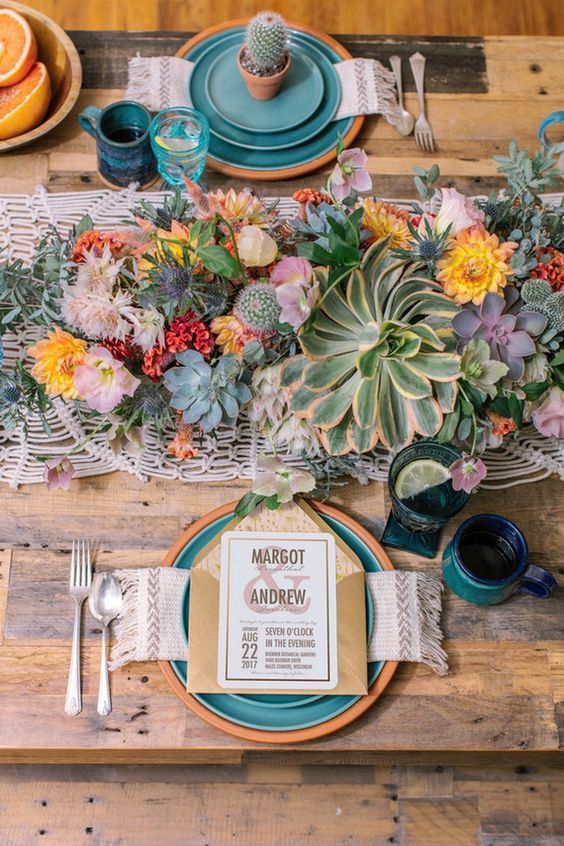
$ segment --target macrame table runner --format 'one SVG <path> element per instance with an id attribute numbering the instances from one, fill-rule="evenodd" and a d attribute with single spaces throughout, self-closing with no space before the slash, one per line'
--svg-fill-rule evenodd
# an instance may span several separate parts
<path id="1" fill-rule="evenodd" d="M 156 433 L 149 429 L 146 434 L 147 448 L 141 456 L 124 453 L 116 456 L 105 443 L 104 434 L 94 436 L 72 458 L 78 476 L 93 476 L 117 470 L 126 471 L 145 481 L 151 476 L 186 481 L 224 481 L 240 478 L 253 478 L 257 454 L 269 450 L 266 441 L 243 416 L 234 431 L 224 427 L 201 438 L 199 456 L 188 461 L 180 461 L 168 455 Z M 118 192 L 107 190 L 51 194 L 41 185 L 32 195 L 0 195 L 0 248 L 6 247 L 10 258 L 30 259 L 38 240 L 53 226 L 65 233 L 87 213 L 92 219 L 95 227 L 103 230 L 114 228 L 140 200 L 134 187 Z M 29 419 L 27 436 L 22 430 L 9 433 L 0 428 L 0 480 L 13 486 L 42 481 L 43 466 L 33 457 L 38 454 L 61 456 L 85 441 L 93 427 L 82 423 L 73 407 L 55 399 L 48 417 L 51 433 L 45 433 L 38 419 Z M 501 448 L 487 452 L 488 478 L 484 487 L 504 488 L 541 479 L 556 472 L 564 481 L 564 442 L 544 438 L 529 426 L 518 441 L 507 440 Z M 17 358 L 25 360 L 25 350 L 41 336 L 41 328 L 27 325 L 17 333 L 4 336 L 4 367 L 9 368 Z M 359 456 L 356 468 L 360 478 L 386 480 L 391 456 L 383 447 L 377 447 L 372 454 Z M 297 206 L 294 201 L 283 197 L 278 207 L 283 217 L 293 217 Z M 158 205 L 162 203 L 164 192 L 143 192 L 143 198 Z M 407 208 L 409 201 L 389 200 Z M 300 457 L 290 457 L 291 463 L 300 464 Z M 559 200 L 561 195 L 549 195 L 549 199 Z"/>

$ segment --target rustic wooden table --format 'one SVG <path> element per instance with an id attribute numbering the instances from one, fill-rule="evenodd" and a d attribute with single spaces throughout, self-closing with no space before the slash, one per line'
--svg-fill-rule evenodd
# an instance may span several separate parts
<path id="1" fill-rule="evenodd" d="M 315 763 L 528 763 L 556 763 L 562 743 L 564 686 L 563 607 L 558 595 L 544 603 L 520 596 L 499 607 L 478 608 L 446 595 L 444 622 L 452 672 L 441 679 L 425 667 L 403 664 L 383 696 L 363 718 L 335 736 L 298 748 L 274 750 L 221 734 L 196 718 L 170 692 L 156 664 L 134 664 L 112 675 L 114 710 L 110 717 L 101 720 L 95 711 L 100 631 L 86 612 L 83 627 L 83 714 L 73 719 L 63 716 L 73 611 L 67 595 L 70 539 L 86 534 L 99 541 L 98 568 L 156 564 L 184 528 L 197 517 L 245 492 L 244 483 L 189 485 L 154 480 L 144 485 L 123 473 L 73 482 L 71 492 L 48 494 L 41 485 L 1 490 L 0 552 L 0 762 L 135 763 L 233 763 L 270 760 Z M 426 54 L 429 114 L 438 144 L 434 157 L 417 152 L 413 139 L 400 139 L 383 120 L 367 119 L 360 141 L 367 150 L 376 193 L 385 196 L 411 196 L 411 166 L 438 160 L 444 176 L 462 190 L 479 194 L 501 185 L 490 156 L 505 151 L 512 137 L 532 148 L 540 119 L 561 105 L 558 83 L 564 76 L 564 38 L 419 39 L 359 36 L 342 38 L 354 54 L 385 59 L 395 52 L 405 57 L 418 48 Z M 87 104 L 103 105 L 120 97 L 125 83 L 127 56 L 174 53 L 187 34 L 73 33 L 84 63 L 84 89 L 73 115 L 51 135 L 29 148 L 0 156 L 0 189 L 4 192 L 30 192 L 41 182 L 53 191 L 98 188 L 93 141 L 77 127 L 76 114 Z M 500 491 L 481 490 L 462 515 L 496 510 L 520 523 L 530 542 L 531 559 L 564 574 L 561 485 L 553 479 Z M 375 482 L 365 489 L 353 484 L 337 491 L 332 501 L 377 531 L 388 509 L 384 485 Z M 401 567 L 437 571 L 440 565 L 391 551 L 392 562 Z M 270 194 L 290 195 L 299 184 L 290 182 L 253 186 Z M 209 185 L 236 185 L 235 181 L 209 173 Z M 416 110 L 406 62 L 407 107 Z M 321 172 L 300 183 L 318 186 L 325 178 Z M 454 520 L 445 534 L 446 540 L 457 525 Z"/>

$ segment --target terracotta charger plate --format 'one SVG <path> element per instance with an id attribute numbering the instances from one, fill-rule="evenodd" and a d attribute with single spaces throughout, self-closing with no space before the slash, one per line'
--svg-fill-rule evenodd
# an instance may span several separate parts
<path id="1" fill-rule="evenodd" d="M 336 154 L 334 149 L 322 155 L 302 164 L 284 169 L 268 170 L 250 170 L 221 162 L 208 155 L 206 161 L 213 169 L 225 175 L 252 180 L 262 180 L 269 181 L 291 179 L 317 170 L 335 159 Z M 248 22 L 248 18 L 240 18 L 221 23 L 206 29 L 184 43 L 177 52 L 176 56 L 183 58 L 187 52 L 212 36 L 235 27 L 245 26 Z M 344 60 L 353 58 L 347 49 L 332 37 L 321 31 L 300 23 L 287 22 L 288 28 L 306 33 L 329 46 Z M 356 116 L 348 132 L 344 135 L 343 140 L 345 147 L 349 146 L 359 133 L 365 120 L 365 116 Z"/>
<path id="2" fill-rule="evenodd" d="M 386 661 L 381 671 L 366 695 L 362 696 L 348 709 L 325 722 L 310 727 L 287 731 L 265 731 L 238 725 L 212 712 L 187 691 L 168 661 L 159 661 L 160 668 L 173 691 L 194 713 L 216 728 L 242 739 L 271 744 L 291 744 L 309 741 L 331 734 L 351 723 L 370 708 L 382 693 L 390 681 L 398 665 L 397 661 Z M 382 570 L 394 570 L 393 566 L 384 550 L 372 535 L 355 520 L 332 506 L 309 499 L 309 504 L 321 515 L 332 517 L 350 529 L 368 548 L 377 558 Z M 188 543 L 211 523 L 232 513 L 237 503 L 231 502 L 211 512 L 207 515 L 197 520 L 185 531 L 168 552 L 163 562 L 163 566 L 171 566 Z"/>

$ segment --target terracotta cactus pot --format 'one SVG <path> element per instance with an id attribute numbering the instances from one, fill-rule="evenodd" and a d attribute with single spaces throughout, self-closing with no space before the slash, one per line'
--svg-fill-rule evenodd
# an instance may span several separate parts
<path id="1" fill-rule="evenodd" d="M 288 54 L 286 63 L 284 67 L 279 73 L 269 76 L 258 76 L 250 73 L 245 69 L 241 63 L 241 57 L 244 47 L 242 47 L 238 55 L 238 65 L 239 71 L 247 86 L 250 95 L 253 99 L 266 101 L 273 98 L 278 92 L 289 70 L 291 62 L 290 54 Z"/>

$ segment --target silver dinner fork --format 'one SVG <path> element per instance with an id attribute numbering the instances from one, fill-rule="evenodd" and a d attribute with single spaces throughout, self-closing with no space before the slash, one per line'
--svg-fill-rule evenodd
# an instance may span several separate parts
<path id="1" fill-rule="evenodd" d="M 434 148 L 434 142 L 432 128 L 426 116 L 425 107 L 424 91 L 425 57 L 420 53 L 416 52 L 409 59 L 417 91 L 420 109 L 420 113 L 415 123 L 414 134 L 416 143 L 419 148 L 427 152 L 433 152 Z"/>
<path id="2" fill-rule="evenodd" d="M 74 541 L 73 539 L 69 588 L 69 593 L 75 604 L 74 626 L 73 633 L 71 657 L 65 705 L 65 712 L 73 717 L 82 711 L 80 670 L 80 642 L 81 612 L 83 603 L 88 596 L 92 579 L 92 564 L 90 542 L 83 539 Z"/>

